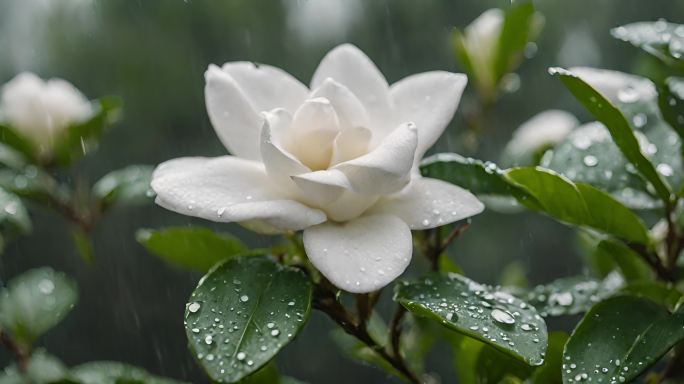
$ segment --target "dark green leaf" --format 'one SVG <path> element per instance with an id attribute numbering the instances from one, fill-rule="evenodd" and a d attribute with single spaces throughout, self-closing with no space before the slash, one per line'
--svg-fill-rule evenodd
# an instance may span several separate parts
<path id="1" fill-rule="evenodd" d="M 497 47 L 494 66 L 496 82 L 507 73 L 514 69 L 517 63 L 520 59 L 527 43 L 535 38 L 541 27 L 542 20 L 540 20 L 541 16 L 535 13 L 533 2 L 524 0 L 515 2 L 512 6 L 505 11 L 504 20 Z"/>
<path id="2" fill-rule="evenodd" d="M 93 101 L 94 113 L 90 119 L 84 122 L 70 126 L 55 140 L 54 149 L 54 156 L 58 163 L 63 164 L 68 164 L 73 160 L 86 154 L 97 146 L 97 142 L 108 126 L 114 122 L 118 117 L 118 113 L 122 105 L 122 100 L 117 97 L 104 97 L 97 100 Z"/>
<path id="3" fill-rule="evenodd" d="M 149 202 L 153 193 L 150 187 L 150 183 L 154 167 L 145 165 L 132 165 L 125 168 L 114 171 L 109 173 L 99 180 L 93 187 L 93 194 L 104 203 L 108 205 L 118 203 L 135 204 Z"/>
<path id="4" fill-rule="evenodd" d="M 202 279 L 192 295 L 185 311 L 186 332 L 191 350 L 212 380 L 221 383 L 235 383 L 254 372 L 267 363 L 290 341 L 296 336 L 308 318 L 311 306 L 312 288 L 307 276 L 299 270 L 282 266 L 265 257 L 230 259 L 216 266 Z"/>
<path id="5" fill-rule="evenodd" d="M 19 197 L 0 188 L 0 226 L 6 231 L 13 233 L 27 233 L 31 231 L 32 227 L 27 211 L 23 203 Z"/>
<path id="6" fill-rule="evenodd" d="M 217 233 L 207 228 L 195 227 L 172 227 L 159 230 L 141 229 L 136 232 L 136 239 L 151 253 L 166 261 L 178 266 L 204 272 L 208 271 L 213 265 L 222 260 L 245 252 L 246 248 L 239 239 L 227 233 Z"/>
<path id="7" fill-rule="evenodd" d="M 5 167 L 12 169 L 20 169 L 27 165 L 27 161 L 26 156 L 20 152 L 5 144 L 0 141 L 0 164 Z"/>
<path id="8" fill-rule="evenodd" d="M 680 139 L 684 138 L 684 77 L 670 77 L 665 80 L 665 84 L 659 88 L 659 92 L 658 103 L 663 117 L 674 130 L 679 135 Z"/>
<path id="9" fill-rule="evenodd" d="M 631 283 L 621 289 L 622 292 L 635 296 L 649 299 L 671 310 L 674 309 L 682 297 L 682 293 L 674 287 L 664 283 L 655 281 L 643 281 Z"/>
<path id="10" fill-rule="evenodd" d="M 562 359 L 564 347 L 568 339 L 568 334 L 561 332 L 553 332 L 549 334 L 549 345 L 547 349 L 544 365 L 536 369 L 529 381 L 529 384 L 562 384 Z"/>
<path id="11" fill-rule="evenodd" d="M 71 232 L 74 245 L 78 253 L 82 260 L 88 263 L 92 262 L 94 255 L 94 248 L 90 233 L 85 232 L 82 228 L 74 227 Z"/>
<path id="12" fill-rule="evenodd" d="M 527 365 L 492 347 L 485 345 L 480 352 L 477 359 L 475 368 L 477 373 L 477 383 L 488 384 L 499 384 L 518 383 L 522 384 L 524 379 L 528 378 L 533 371 L 533 367 Z"/>
<path id="13" fill-rule="evenodd" d="M 534 197 L 543 211 L 560 221 L 580 226 L 587 226 L 621 238 L 627 240 L 643 244 L 650 244 L 648 231 L 640 218 L 609 195 L 587 184 L 576 184 L 552 171 L 537 167 L 530 168 L 514 168 L 506 172 L 506 177 Z"/>
<path id="14" fill-rule="evenodd" d="M 252 374 L 244 379 L 240 381 L 240 384 L 277 384 L 281 382 L 279 373 L 273 363 L 269 363 L 264 366 L 257 371 Z"/>
<path id="15" fill-rule="evenodd" d="M 610 239 L 605 239 L 600 241 L 594 251 L 597 257 L 611 260 L 612 262 L 627 282 L 635 281 L 650 280 L 653 278 L 653 272 L 650 266 L 634 251 L 623 243 Z"/>
<path id="16" fill-rule="evenodd" d="M 54 197 L 65 200 L 68 199 L 68 191 L 56 185 L 55 180 L 53 179 L 41 169 L 34 165 L 28 165 L 19 169 L 10 169 L 8 168 L 0 169 L 0 187 L 18 195 L 41 203 L 49 203 Z"/>
<path id="17" fill-rule="evenodd" d="M 555 280 L 551 283 L 537 286 L 528 293 L 525 298 L 528 303 L 536 307 L 542 317 L 568 315 L 583 313 L 590 309 L 594 304 L 614 294 L 622 285 L 622 280 L 619 276 L 613 275 L 609 275 L 605 280 L 601 281 L 592 278 L 581 276 L 562 278 Z"/>
<path id="18" fill-rule="evenodd" d="M 0 384 L 24 384 L 28 382 L 35 384 L 46 384 L 58 382 L 62 382 L 68 379 L 68 370 L 60 360 L 49 354 L 44 349 L 36 349 L 32 354 L 24 373 L 23 374 L 14 363 L 5 369 L 3 374 L 0 374 Z"/>
<path id="19" fill-rule="evenodd" d="M 620 149 L 625 158 L 630 162 L 643 177 L 651 183 L 660 197 L 668 205 L 673 197 L 669 187 L 652 164 L 641 151 L 639 143 L 629 123 L 621 112 L 613 103 L 578 76 L 571 72 L 560 68 L 553 68 L 550 72 L 559 77 L 564 84 L 594 117 L 606 126 L 610 133 L 613 140 Z"/>
<path id="20" fill-rule="evenodd" d="M 74 306 L 77 300 L 77 291 L 76 284 L 64 274 L 48 268 L 41 268 L 31 270 L 10 280 L 7 287 L 0 294 L 0 325 L 12 333 L 15 338 L 28 346 L 39 336 L 60 322 L 70 311 Z"/>
<path id="21" fill-rule="evenodd" d="M 684 338 L 684 306 L 680 306 L 679 310 L 672 315 L 666 309 L 649 300 L 628 296 L 617 296 L 606 300 L 594 306 L 585 316 L 573 332 L 565 348 L 563 378 L 564 382 L 587 380 L 609 382 L 630 382 L 653 364 L 675 344 Z"/>
<path id="22" fill-rule="evenodd" d="M 614 28 L 611 32 L 614 37 L 640 48 L 659 59 L 671 67 L 684 71 L 684 26 L 680 24 L 669 23 L 663 20 L 653 22 L 637 22 Z"/>
<path id="23" fill-rule="evenodd" d="M 395 299 L 414 314 L 435 320 L 448 328 L 484 342 L 531 365 L 540 365 L 543 361 L 543 355 L 547 342 L 546 325 L 533 307 L 505 292 L 499 291 L 492 287 L 479 284 L 461 275 L 451 273 L 447 276 L 435 275 L 396 284 Z"/>
<path id="24" fill-rule="evenodd" d="M 72 368 L 71 373 L 72 377 L 77 380 L 80 384 L 183 384 L 182 382 L 170 379 L 155 376 L 140 368 L 123 363 L 108 361 L 99 361 L 86 363 Z"/>
<path id="25" fill-rule="evenodd" d="M 0 124 L 0 142 L 7 145 L 27 158 L 33 160 L 37 159 L 38 151 L 32 141 L 20 133 L 5 125 Z"/>

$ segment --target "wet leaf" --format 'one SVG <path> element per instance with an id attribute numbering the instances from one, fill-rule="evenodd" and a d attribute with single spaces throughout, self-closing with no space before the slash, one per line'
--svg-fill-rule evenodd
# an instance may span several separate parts
<path id="1" fill-rule="evenodd" d="M 564 382 L 576 381 L 611 382 L 621 383 L 631 381 L 656 362 L 676 343 L 684 338 L 684 306 L 680 306 L 679 310 L 671 314 L 663 307 L 649 300 L 630 296 L 617 296 L 606 300 L 594 306 L 584 317 L 573 332 L 565 347 L 563 377 Z"/>
<path id="2" fill-rule="evenodd" d="M 549 71 L 559 78 L 570 91 L 598 121 L 604 124 L 609 131 L 613 140 L 624 156 L 646 180 L 652 184 L 660 198 L 669 205 L 672 195 L 669 187 L 656 170 L 655 166 L 649 161 L 641 150 L 640 144 L 632 129 L 630 124 L 622 113 L 612 102 L 577 75 L 564 69 L 553 68 Z"/>
<path id="3" fill-rule="evenodd" d="M 502 78 L 505 74 L 515 69 L 522 56 L 526 44 L 536 38 L 543 24 L 543 18 L 540 14 L 536 14 L 532 1 L 523 1 L 525 0 L 512 3 L 511 7 L 505 10 L 503 24 L 499 38 L 494 64 L 495 77 L 497 81 Z"/>
<path id="4" fill-rule="evenodd" d="M 659 92 L 658 103 L 663 117 L 674 130 L 679 135 L 680 139 L 684 138 L 684 77 L 668 77 L 662 87 L 659 88 Z"/>
<path id="5" fill-rule="evenodd" d="M 656 281 L 641 281 L 628 284 L 621 289 L 621 292 L 634 296 L 648 299 L 657 303 L 671 310 L 673 310 L 682 297 L 682 293 L 671 285 Z"/>
<path id="6" fill-rule="evenodd" d="M 14 130 L 10 127 L 6 125 L 0 124 L 0 142 L 8 146 L 27 158 L 31 160 L 35 160 L 38 154 L 38 151 L 32 141 L 25 137 L 20 133 Z"/>
<path id="7" fill-rule="evenodd" d="M 70 382 L 68 378 L 69 374 L 67 367 L 58 359 L 42 349 L 36 349 L 32 354 L 26 368 L 26 372 L 22 373 L 15 364 L 8 366 L 0 376 L 0 384 L 24 384 L 28 382 L 35 384 L 42 384 Z"/>
<path id="8" fill-rule="evenodd" d="M 414 280 L 400 282 L 395 288 L 395 300 L 401 304 L 414 314 L 435 320 L 447 328 L 484 342 L 530 365 L 540 365 L 543 361 L 543 356 L 547 343 L 546 325 L 533 307 L 507 293 L 488 286 L 477 283 L 461 275 L 449 273 L 448 276 L 434 275 Z"/>
<path id="9" fill-rule="evenodd" d="M 25 234 L 31 231 L 32 227 L 28 213 L 23 203 L 19 197 L 0 188 L 0 226 L 5 232 Z"/>
<path id="10" fill-rule="evenodd" d="M 587 184 L 574 184 L 568 179 L 549 170 L 537 167 L 524 167 L 507 170 L 506 176 L 511 182 L 516 184 L 536 199 L 541 210 L 560 221 L 574 225 L 590 227 L 623 239 L 643 244 L 650 244 L 649 233 L 644 224 L 638 216 L 607 194 Z"/>
<path id="11" fill-rule="evenodd" d="M 184 268 L 196 270 L 202 272 L 206 272 L 218 262 L 230 257 L 236 256 L 247 251 L 245 245 L 237 238 L 227 233 L 218 233 L 206 228 L 198 227 L 171 227 L 159 230 L 147 229 L 141 229 L 137 231 L 136 238 L 149 252 L 174 265 Z"/>
<path id="12" fill-rule="evenodd" d="M 75 367 L 71 369 L 71 375 L 79 384 L 127 384 L 131 383 L 154 384 L 183 384 L 183 382 L 156 376 L 149 373 L 141 368 L 122 363 L 110 361 L 98 361 L 94 362 L 89 362 Z"/>
<path id="13" fill-rule="evenodd" d="M 122 169 L 116 170 L 109 173 L 99 180 L 93 187 L 93 194 L 105 204 L 109 205 L 117 203 L 133 204 L 150 202 L 153 193 L 150 187 L 150 183 L 154 167 L 145 165 L 132 165 Z"/>
<path id="14" fill-rule="evenodd" d="M 611 30 L 611 34 L 616 38 L 622 40 L 642 49 L 672 67 L 684 71 L 684 25 L 667 22 L 663 20 L 659 20 L 654 22 L 637 22 L 618 27 Z"/>
<path id="15" fill-rule="evenodd" d="M 26 272 L 10 280 L 7 287 L 0 294 L 0 325 L 11 332 L 14 337 L 25 345 L 29 345 L 38 337 L 60 322 L 70 311 L 76 303 L 78 294 L 75 282 L 62 273 L 44 267 Z"/>
<path id="16" fill-rule="evenodd" d="M 185 327 L 191 350 L 211 379 L 219 383 L 235 383 L 256 371 L 267 363 L 289 342 L 296 336 L 308 318 L 311 307 L 312 287 L 306 275 L 299 270 L 280 265 L 265 256 L 248 258 L 230 259 L 215 267 L 203 278 L 191 296 L 185 312 Z"/>
<path id="17" fill-rule="evenodd" d="M 621 288 L 623 281 L 619 276 L 609 275 L 606 279 L 602 281 L 583 276 L 568 277 L 555 280 L 548 284 L 538 285 L 531 290 L 524 298 L 539 311 L 540 315 L 544 317 L 566 315 L 572 315 L 586 312 L 596 303 L 608 297 L 613 295 Z"/>
<path id="18" fill-rule="evenodd" d="M 529 384 L 562 384 L 562 359 L 564 347 L 569 337 L 565 332 L 553 332 L 549 334 L 549 345 L 547 350 L 544 364 L 536 369 L 529 380 L 528 379 Z"/>
<path id="19" fill-rule="evenodd" d="M 63 200 L 68 200 L 68 192 L 64 189 L 59 187 L 52 178 L 41 169 L 34 165 L 29 164 L 18 169 L 9 169 L 11 168 L 0 169 L 0 187 L 19 196 L 42 203 L 49 203 L 53 197 Z"/>

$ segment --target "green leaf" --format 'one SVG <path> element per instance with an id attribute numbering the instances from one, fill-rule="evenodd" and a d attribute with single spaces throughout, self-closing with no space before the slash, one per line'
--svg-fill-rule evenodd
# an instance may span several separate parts
<path id="1" fill-rule="evenodd" d="M 592 278 L 581 276 L 562 278 L 555 280 L 548 284 L 539 285 L 534 288 L 527 294 L 525 298 L 527 302 L 535 307 L 543 317 L 566 315 L 572 315 L 586 312 L 596 303 L 606 298 L 615 294 L 622 285 L 622 280 L 619 276 L 609 275 L 605 280 L 601 281 Z"/>
<path id="2" fill-rule="evenodd" d="M 145 165 L 132 165 L 122 169 L 116 170 L 109 173 L 99 180 L 93 187 L 93 194 L 105 204 L 109 205 L 117 203 L 136 204 L 149 202 L 153 193 L 150 187 L 150 183 L 154 167 Z"/>
<path id="3" fill-rule="evenodd" d="M 505 176 L 535 198 L 540 208 L 549 215 L 560 221 L 571 224 L 590 227 L 629 241 L 645 244 L 650 244 L 649 232 L 640 218 L 609 195 L 587 184 L 574 184 L 568 179 L 552 171 L 537 167 L 511 168 Z"/>
<path id="4" fill-rule="evenodd" d="M 493 384 L 516 383 L 522 384 L 524 379 L 528 378 L 533 371 L 533 367 L 527 365 L 492 347 L 485 345 L 479 353 L 475 364 L 475 368 L 477 373 L 477 383 L 489 383 Z"/>
<path id="5" fill-rule="evenodd" d="M 31 222 L 27 211 L 23 203 L 19 197 L 0 188 L 0 226 L 6 231 L 13 233 L 20 233 L 24 234 L 30 232 L 32 228 Z"/>
<path id="6" fill-rule="evenodd" d="M 206 272 L 219 261 L 245 253 L 247 249 L 240 240 L 228 233 L 217 233 L 209 229 L 200 227 L 171 227 L 159 230 L 147 229 L 141 229 L 136 232 L 136 239 L 151 253 L 172 264 L 183 268 Z"/>
<path id="7" fill-rule="evenodd" d="M 13 364 L 4 369 L 4 373 L 0 374 L 0 384 L 24 384 L 28 382 L 35 384 L 44 384 L 67 381 L 69 375 L 67 367 L 58 359 L 48 353 L 43 349 L 37 349 L 32 353 L 27 365 L 25 372 L 21 372 L 17 366 Z"/>
<path id="8" fill-rule="evenodd" d="M 451 273 L 447 276 L 434 275 L 397 284 L 394 299 L 414 314 L 432 319 L 453 330 L 484 342 L 530 365 L 540 365 L 543 361 L 543 354 L 547 344 L 546 324 L 533 307 L 507 293 L 488 286 L 479 284 L 461 275 Z"/>
<path id="9" fill-rule="evenodd" d="M 267 363 L 289 342 L 296 336 L 308 318 L 311 309 L 312 287 L 307 277 L 302 271 L 280 265 L 266 257 L 230 259 L 216 266 L 205 275 L 191 296 L 185 312 L 186 332 L 191 350 L 211 379 L 219 383 L 235 383 L 254 372 Z"/>
<path id="10" fill-rule="evenodd" d="M 73 242 L 76 249 L 78 253 L 82 260 L 88 263 L 92 262 L 94 257 L 94 247 L 91 236 L 90 234 L 79 227 L 74 227 L 71 232 Z"/>
<path id="11" fill-rule="evenodd" d="M 642 281 L 631 283 L 622 288 L 621 292 L 634 296 L 649 299 L 671 310 L 674 309 L 681 299 L 683 294 L 674 287 L 664 283 L 655 281 Z"/>
<path id="12" fill-rule="evenodd" d="M 549 334 L 549 345 L 547 349 L 544 365 L 536 369 L 529 381 L 529 384 L 562 384 L 562 367 L 563 363 L 562 359 L 564 347 L 569 337 L 565 332 L 553 332 Z"/>
<path id="13" fill-rule="evenodd" d="M 264 366 L 257 371 L 240 381 L 240 384 L 277 384 L 281 382 L 279 373 L 273 363 L 269 363 Z"/>
<path id="14" fill-rule="evenodd" d="M 541 28 L 543 21 L 541 15 L 535 13 L 534 7 L 532 1 L 523 1 L 514 2 L 512 6 L 505 11 L 503 24 L 499 38 L 494 64 L 495 76 L 497 82 L 507 73 L 513 70 L 521 58 L 524 49 L 527 43 L 535 38 Z"/>
<path id="15" fill-rule="evenodd" d="M 11 332 L 15 338 L 25 345 L 29 345 L 38 337 L 60 322 L 70 311 L 74 306 L 77 300 L 77 291 L 76 284 L 64 274 L 45 267 L 31 270 L 10 280 L 7 287 L 0 294 L 0 325 Z"/>
<path id="16" fill-rule="evenodd" d="M 420 169 L 423 176 L 442 180 L 459 186 L 470 191 L 485 201 L 490 208 L 505 210 L 506 205 L 509 210 L 517 207 L 516 198 L 523 200 L 527 199 L 528 204 L 533 204 L 532 199 L 524 191 L 508 182 L 504 176 L 504 172 L 496 164 L 471 158 L 466 158 L 454 153 L 440 153 L 424 159 L 421 163 Z M 496 206 L 492 207 L 493 200 Z"/>
<path id="17" fill-rule="evenodd" d="M 609 239 L 605 239 L 600 241 L 595 249 L 596 257 L 608 259 L 613 263 L 627 282 L 646 280 L 654 279 L 653 272 L 650 266 L 633 250 L 623 243 Z"/>
<path id="18" fill-rule="evenodd" d="M 665 80 L 664 86 L 659 87 L 659 92 L 658 103 L 663 117 L 679 136 L 680 138 L 684 138 L 684 77 L 670 77 Z"/>
<path id="19" fill-rule="evenodd" d="M 65 165 L 70 163 L 75 159 L 85 155 L 97 146 L 97 141 L 104 132 L 118 117 L 122 104 L 122 100 L 117 97 L 105 97 L 92 101 L 95 111 L 92 117 L 87 121 L 68 127 L 60 136 L 56 138 L 54 146 L 54 156 L 56 161 L 60 164 Z"/>
<path id="20" fill-rule="evenodd" d="M 53 197 L 65 200 L 68 200 L 68 191 L 56 184 L 53 178 L 35 165 L 30 164 L 18 169 L 9 169 L 11 168 L 0 169 L 0 187 L 19 196 L 24 197 L 42 203 L 50 203 L 53 199 Z"/>
<path id="21" fill-rule="evenodd" d="M 606 126 L 610 133 L 613 140 L 627 160 L 631 163 L 642 176 L 652 184 L 658 194 L 665 204 L 670 204 L 672 194 L 668 185 L 661 177 L 653 165 L 641 151 L 639 143 L 629 123 L 621 112 L 613 103 L 578 76 L 571 72 L 560 68 L 551 68 L 550 73 L 559 77 L 568 90 L 574 95 L 595 118 Z"/>
<path id="22" fill-rule="evenodd" d="M 637 22 L 618 27 L 611 30 L 611 34 L 616 38 L 629 43 L 640 48 L 672 67 L 684 71 L 684 26 L 680 24 L 670 23 L 663 20 L 653 22 Z"/>
<path id="23" fill-rule="evenodd" d="M 183 384 L 183 382 L 155 376 L 140 368 L 122 363 L 110 361 L 97 361 L 95 362 L 89 362 L 75 367 L 71 369 L 71 375 L 75 380 L 81 384 Z"/>
<path id="24" fill-rule="evenodd" d="M 0 124 L 0 142 L 8 146 L 32 161 L 36 159 L 38 154 L 38 150 L 30 139 L 6 125 Z"/>
<path id="25" fill-rule="evenodd" d="M 564 382 L 587 380 L 609 382 L 630 382 L 652 365 L 675 344 L 684 338 L 684 305 L 680 307 L 674 314 L 670 314 L 666 309 L 649 300 L 628 296 L 617 296 L 606 300 L 594 306 L 585 316 L 573 332 L 565 348 L 563 378 Z"/>

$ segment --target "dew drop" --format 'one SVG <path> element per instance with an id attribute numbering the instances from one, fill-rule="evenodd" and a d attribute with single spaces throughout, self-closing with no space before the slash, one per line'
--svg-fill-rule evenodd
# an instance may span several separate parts
<path id="1" fill-rule="evenodd" d="M 515 323 L 515 318 L 508 312 L 504 310 L 497 308 L 496 308 L 491 311 L 491 316 L 496 323 L 507 325 L 511 325 Z"/>
<path id="2" fill-rule="evenodd" d="M 195 313 L 200 309 L 201 305 L 199 302 L 193 302 L 188 306 L 188 310 L 192 313 Z"/>
<path id="3" fill-rule="evenodd" d="M 247 302 L 249 299 L 250 298 L 246 295 L 242 295 L 240 298 L 241 301 L 243 302 Z"/>

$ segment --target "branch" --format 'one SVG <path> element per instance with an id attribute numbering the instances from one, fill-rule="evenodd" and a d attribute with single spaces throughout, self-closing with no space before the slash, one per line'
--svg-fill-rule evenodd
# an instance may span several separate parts
<path id="1" fill-rule="evenodd" d="M 0 344 L 8 350 L 12 355 L 17 364 L 18 367 L 21 372 L 26 372 L 26 371 L 30 357 L 30 352 L 24 348 L 13 339 L 9 334 L 2 330 L 0 330 Z"/>
<path id="2" fill-rule="evenodd" d="M 627 242 L 626 244 L 634 251 L 642 257 L 652 268 L 656 273 L 660 279 L 666 281 L 671 282 L 675 282 L 676 278 L 671 270 L 670 270 L 664 266 L 657 255 L 651 251 L 648 250 L 644 245 L 635 243 Z"/>
<path id="3" fill-rule="evenodd" d="M 394 315 L 390 325 L 390 341 L 393 353 L 396 358 L 403 360 L 400 350 L 401 344 L 402 322 L 404 316 L 406 312 L 406 310 L 402 305 L 398 304 L 397 308 Z"/>

